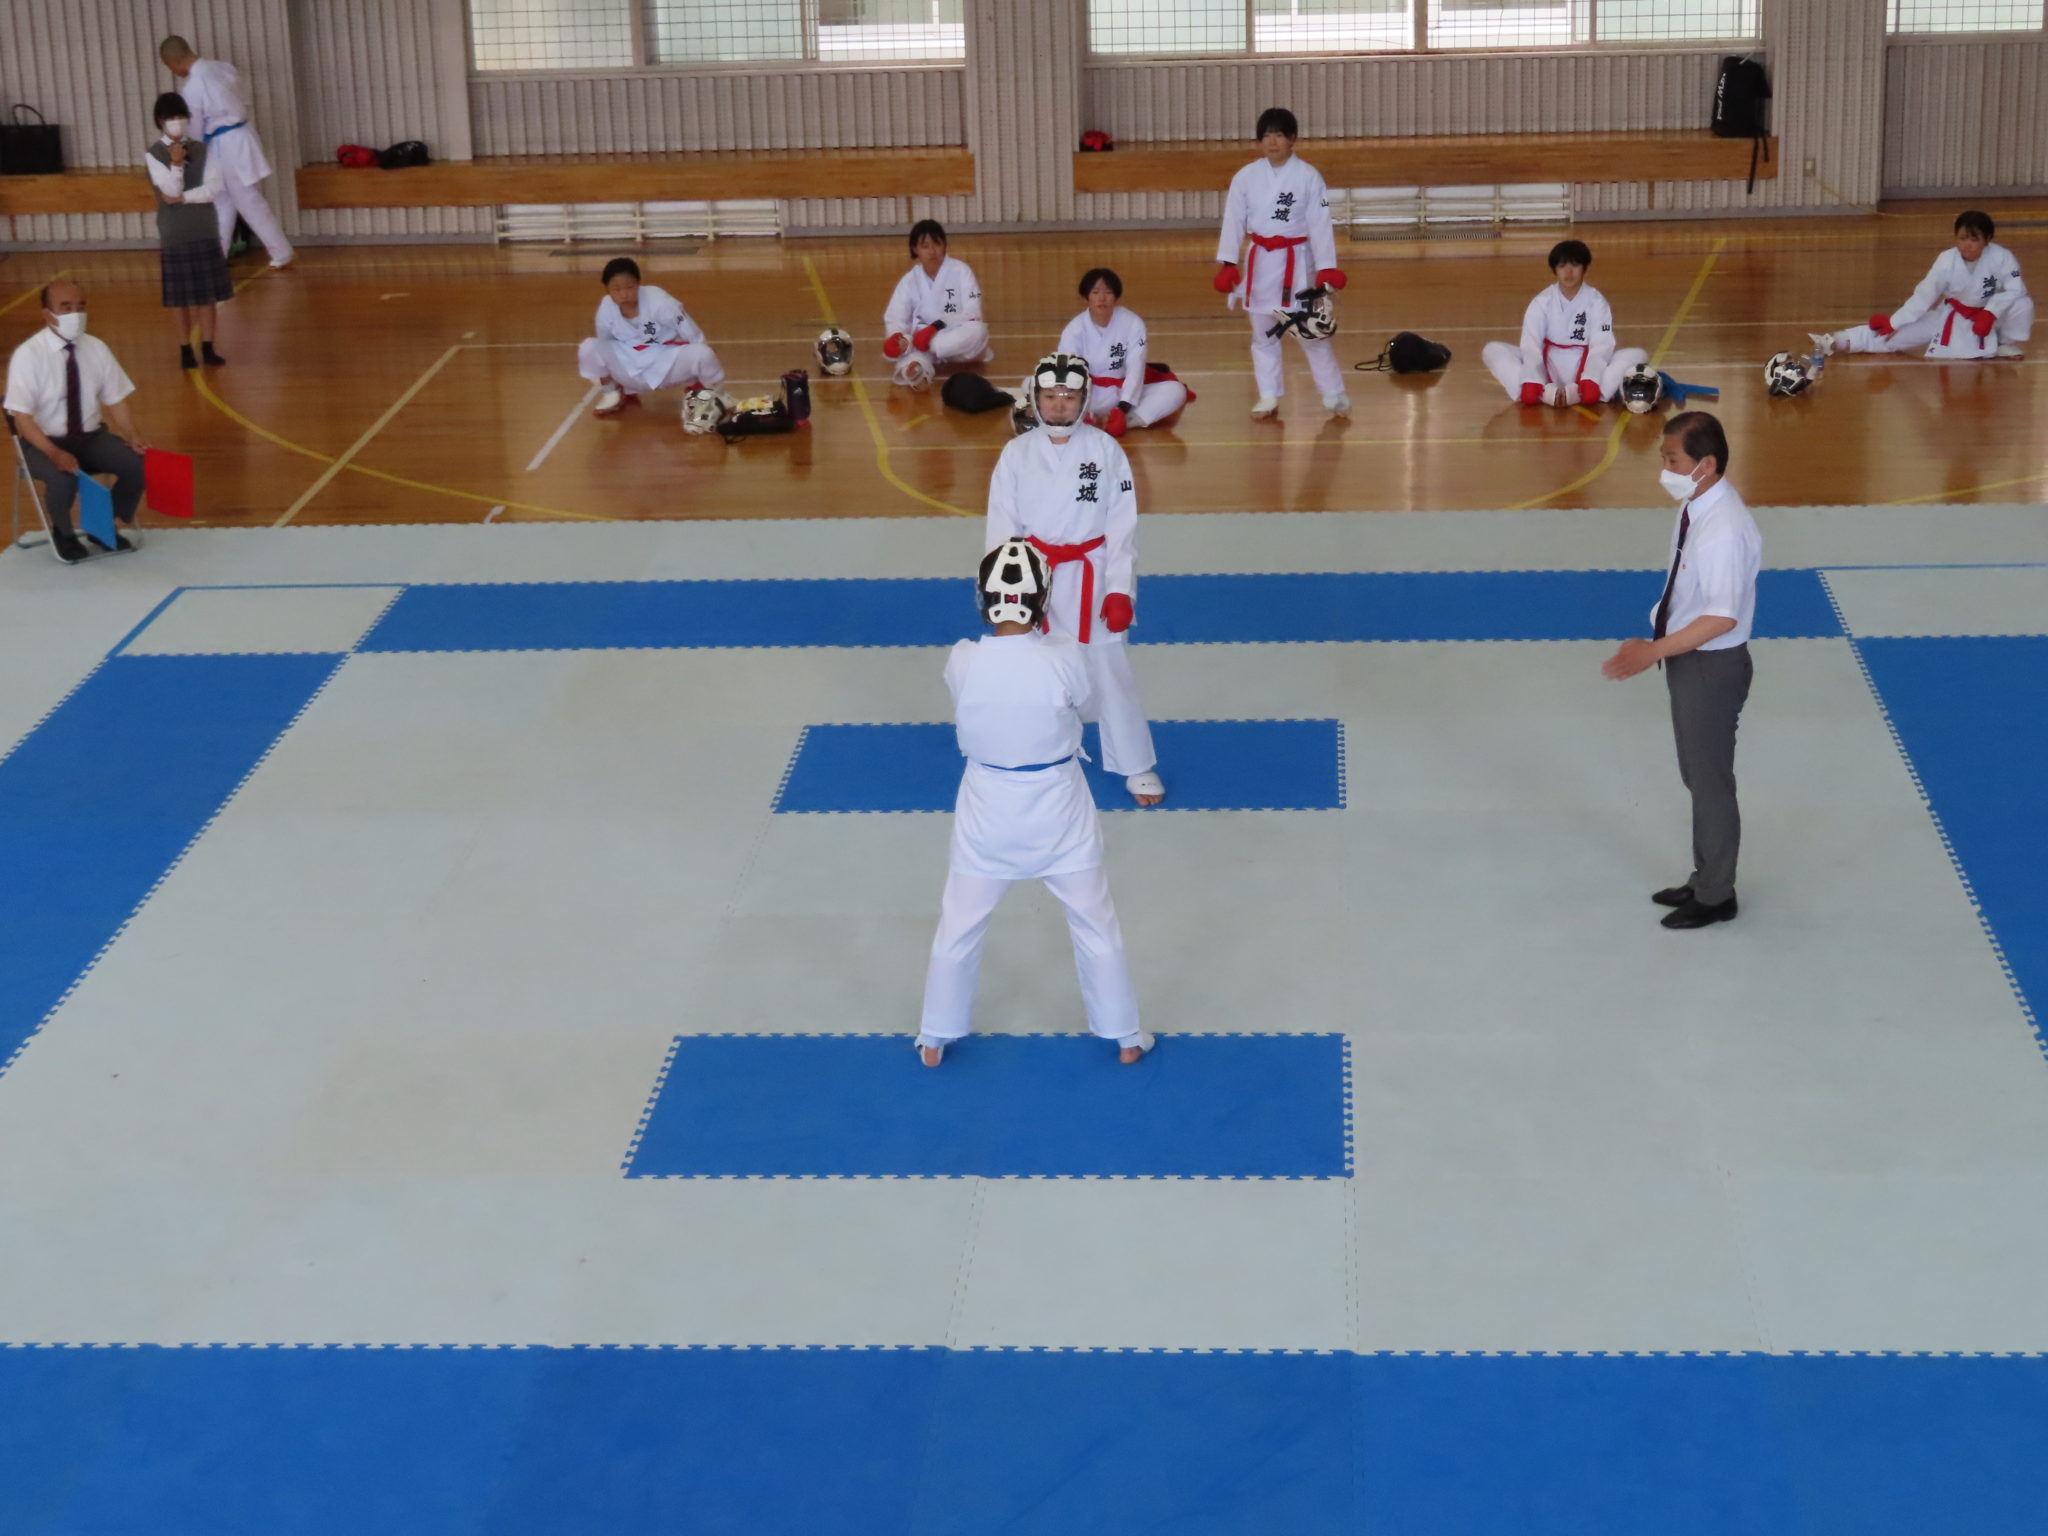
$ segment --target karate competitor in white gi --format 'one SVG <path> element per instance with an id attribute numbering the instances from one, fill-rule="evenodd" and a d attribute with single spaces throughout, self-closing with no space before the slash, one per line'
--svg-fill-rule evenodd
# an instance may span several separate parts
<path id="1" fill-rule="evenodd" d="M 607 296 L 598 303 L 594 335 L 578 345 L 578 369 L 582 377 L 601 386 L 593 413 L 600 417 L 614 416 L 637 399 L 638 393 L 701 386 L 716 391 L 726 372 L 701 330 L 676 298 L 660 288 L 642 283 L 637 262 L 621 256 L 610 261 L 602 272 Z"/>
<path id="2" fill-rule="evenodd" d="M 1121 437 L 1129 427 L 1150 427 L 1174 415 L 1195 396 L 1168 369 L 1148 363 L 1146 326 L 1140 317 L 1119 305 L 1124 287 L 1113 269 L 1093 268 L 1083 276 L 1078 289 L 1088 307 L 1066 325 L 1057 351 L 1082 356 L 1089 369 L 1092 387 L 1086 410 L 1090 419 L 1113 437 Z"/>
<path id="3" fill-rule="evenodd" d="M 945 229 L 935 220 L 925 218 L 913 224 L 908 242 L 914 265 L 900 279 L 884 312 L 884 355 L 894 363 L 893 382 L 916 389 L 926 388 L 941 365 L 989 361 L 994 357 L 982 313 L 980 284 L 969 266 L 948 255 Z"/>
<path id="4" fill-rule="evenodd" d="M 1078 642 L 1089 669 L 1090 718 L 1098 721 L 1105 769 L 1126 779 L 1126 788 L 1141 805 L 1156 805 L 1164 796 L 1154 745 L 1130 665 L 1124 633 L 1134 620 L 1136 500 L 1129 461 L 1119 444 L 1102 430 L 1079 419 L 1089 386 L 1088 367 L 1081 357 L 1060 352 L 1041 359 L 1029 383 L 1039 425 L 1006 444 L 990 483 L 985 547 L 992 549 L 1012 540 L 1024 539 L 1045 559 L 1051 571 L 1050 627 Z"/>
<path id="5" fill-rule="evenodd" d="M 1955 220 L 1953 248 L 1941 253 L 1905 305 L 1891 314 L 1874 316 L 1868 324 L 1812 336 L 1823 353 L 1900 352 L 1924 347 L 1926 357 L 1943 360 L 2020 359 L 2030 335 L 2035 306 L 2023 283 L 2018 260 L 2008 249 L 1994 242 L 1995 223 L 1987 213 L 1970 209 Z"/>
<path id="6" fill-rule="evenodd" d="M 1029 544 L 1011 539 L 988 553 L 979 565 L 979 602 L 992 634 L 955 645 L 944 672 L 954 702 L 957 742 L 967 762 L 956 801 L 947 881 L 930 959 L 917 1047 L 924 1066 L 937 1067 L 948 1044 L 969 1034 L 983 945 L 994 909 L 1014 881 L 1040 878 L 1065 908 L 1090 1031 L 1119 1045 L 1122 1064 L 1136 1063 L 1155 1041 L 1142 1028 L 1105 870 L 1099 818 L 1078 760 L 1083 712 L 1090 697 L 1090 670 L 1072 639 L 1042 629 L 1050 582 L 1047 564 Z"/>
<path id="7" fill-rule="evenodd" d="M 1513 402 L 1523 405 L 1596 405 L 1618 397 L 1622 380 L 1636 365 L 1648 363 L 1648 353 L 1642 348 L 1616 348 L 1611 309 L 1604 295 L 1584 282 L 1592 257 L 1585 243 L 1571 238 L 1555 245 L 1547 258 L 1557 282 L 1537 294 L 1527 306 L 1520 343 L 1488 342 L 1482 350 L 1482 360 Z"/>
<path id="8" fill-rule="evenodd" d="M 295 252 L 258 185 L 274 173 L 242 99 L 238 71 L 225 61 L 201 58 L 183 36 L 166 36 L 159 49 L 160 59 L 181 83 L 179 89 L 192 114 L 188 132 L 204 144 L 209 164 L 219 166 L 220 182 L 213 200 L 223 254 L 230 250 L 237 217 L 245 221 L 267 250 L 271 271 L 282 271 L 293 263 Z"/>
<path id="9" fill-rule="evenodd" d="M 1252 325 L 1252 360 L 1259 396 L 1251 415 L 1261 419 L 1275 416 L 1285 389 L 1281 335 L 1268 334 L 1299 293 L 1315 286 L 1340 291 L 1348 280 L 1336 267 L 1335 241 L 1324 180 L 1314 168 L 1293 155 L 1299 127 L 1291 111 L 1272 107 L 1261 114 L 1256 131 L 1263 157 L 1235 174 L 1228 193 L 1218 248 L 1214 288 L 1247 311 Z M 1329 341 L 1296 334 L 1326 408 L 1339 416 L 1350 411 L 1342 368 Z"/>

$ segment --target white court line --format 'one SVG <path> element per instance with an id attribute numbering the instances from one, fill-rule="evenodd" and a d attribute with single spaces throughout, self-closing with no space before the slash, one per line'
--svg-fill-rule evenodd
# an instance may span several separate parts
<path id="1" fill-rule="evenodd" d="M 325 488 L 354 458 L 438 373 L 462 348 L 460 343 L 449 347 L 341 456 L 334 460 L 306 491 L 276 520 L 275 526 L 282 527 L 292 522 L 301 510 Z"/>
<path id="2" fill-rule="evenodd" d="M 506 509 L 505 504 L 499 504 L 494 506 L 488 511 L 483 520 L 486 524 L 494 522 Z"/>
<path id="3" fill-rule="evenodd" d="M 587 409 L 597 397 L 601 386 L 593 383 L 579 402 L 573 406 L 551 436 L 546 441 L 525 468 L 527 472 L 532 472 L 544 461 L 572 427 L 583 411 Z"/>

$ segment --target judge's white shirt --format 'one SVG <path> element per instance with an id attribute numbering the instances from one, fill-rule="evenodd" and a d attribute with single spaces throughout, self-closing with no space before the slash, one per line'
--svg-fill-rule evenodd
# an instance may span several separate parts
<path id="1" fill-rule="evenodd" d="M 178 87 L 192 113 L 189 132 L 206 143 L 210 158 L 219 157 L 223 178 L 252 184 L 268 177 L 273 173 L 241 95 L 238 73 L 233 65 L 217 59 L 199 58 Z M 239 123 L 244 126 L 216 134 L 217 130 Z"/>
<path id="2" fill-rule="evenodd" d="M 927 275 L 922 265 L 914 263 L 898 282 L 885 311 L 884 326 L 886 335 L 908 335 L 936 321 L 948 325 L 982 321 L 981 294 L 975 275 L 965 263 L 949 256 L 943 260 L 936 275 Z"/>
<path id="3" fill-rule="evenodd" d="M 1138 511 L 1130 464 L 1121 446 L 1103 430 L 1083 421 L 1062 444 L 1043 426 L 1011 439 L 1001 453 L 990 483 L 985 550 L 1014 537 L 1031 537 L 1051 546 L 1074 546 L 1102 537 L 1104 543 L 1081 559 L 1061 564 L 1054 569 L 1050 621 L 1056 632 L 1079 638 L 1085 598 L 1090 643 L 1114 639 L 1099 620 L 1101 600 L 1112 591 L 1135 597 L 1135 539 Z"/>
<path id="4" fill-rule="evenodd" d="M 1670 556 L 1679 563 L 1666 625 L 1666 635 L 1675 634 L 1703 616 L 1733 618 L 1736 627 L 1698 648 L 1704 650 L 1728 649 L 1747 643 L 1752 633 L 1762 542 L 1756 523 L 1735 488 L 1725 479 L 1683 505 L 1673 527 Z M 1690 514 L 1683 552 L 1678 551 L 1678 526 Z M 1651 605 L 1652 629 L 1658 604 Z"/>
<path id="5" fill-rule="evenodd" d="M 1575 296 L 1567 299 L 1555 282 L 1534 297 L 1525 311 L 1520 347 L 1528 377 L 1570 379 L 1581 377 L 1600 379 L 1615 349 L 1612 312 L 1604 295 L 1588 284 L 1582 284 Z M 1556 352 L 1558 367 L 1550 368 L 1547 358 Z"/>
<path id="6" fill-rule="evenodd" d="M 967 762 L 956 803 L 949 866 L 956 872 L 1003 880 L 1040 878 L 1098 867 L 1102 861 L 1101 826 L 1078 759 L 1082 712 L 1089 700 L 1088 669 L 1077 646 L 1065 637 L 1034 632 L 959 642 L 948 657 L 944 676 L 954 700 L 957 739 Z"/>
<path id="7" fill-rule="evenodd" d="M 1081 356 L 1087 363 L 1094 387 L 1115 389 L 1117 399 L 1136 407 L 1143 393 L 1148 340 L 1144 321 L 1134 313 L 1120 305 L 1112 311 L 1108 325 L 1098 325 L 1087 309 L 1070 321 L 1062 333 L 1058 350 Z"/>
<path id="8" fill-rule="evenodd" d="M 53 439 L 66 434 L 66 343 L 47 325 L 16 348 L 9 361 L 3 408 L 12 415 L 32 417 L 45 434 Z M 75 343 L 80 377 L 82 431 L 91 432 L 102 426 L 101 405 L 122 402 L 136 389 L 105 342 L 88 333 Z"/>
<path id="9" fill-rule="evenodd" d="M 1954 246 L 1941 253 L 1905 305 L 1890 316 L 1893 329 L 1903 329 L 1950 299 L 1972 308 L 1982 308 L 2001 318 L 2027 293 L 2016 256 L 1996 242 L 1988 242 L 1977 262 L 1966 262 Z"/>
<path id="10" fill-rule="evenodd" d="M 1337 267 L 1335 240 L 1324 179 L 1313 167 L 1295 156 L 1276 168 L 1262 158 L 1243 167 L 1233 178 L 1226 200 L 1216 259 L 1242 265 L 1236 300 L 1255 314 L 1277 312 L 1292 303 L 1293 294 L 1312 285 L 1316 272 Z M 1245 248 L 1254 237 L 1295 239 L 1305 237 L 1307 243 L 1282 249 Z"/>

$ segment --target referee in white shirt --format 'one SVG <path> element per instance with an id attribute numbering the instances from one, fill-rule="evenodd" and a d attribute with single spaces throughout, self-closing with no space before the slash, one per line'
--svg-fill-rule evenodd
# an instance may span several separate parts
<path id="1" fill-rule="evenodd" d="M 60 279 L 41 289 L 44 328 L 16 348 L 9 361 L 3 404 L 22 440 L 31 476 L 41 483 L 56 554 L 68 564 L 85 558 L 89 552 L 74 530 L 71 515 L 78 473 L 115 476 L 112 494 L 118 547 L 129 550 L 141 542 L 133 522 L 145 488 L 144 452 L 148 445 L 140 438 L 126 403 L 135 387 L 104 342 L 85 333 L 86 299 L 79 285 Z"/>
<path id="2" fill-rule="evenodd" d="M 1669 574 L 1652 616 L 1652 638 L 1626 640 L 1602 668 L 1608 679 L 1623 679 L 1664 664 L 1680 773 L 1692 799 L 1693 867 L 1686 883 L 1654 893 L 1652 901 L 1674 909 L 1663 918 L 1664 927 L 1691 930 L 1737 916 L 1735 881 L 1741 829 L 1734 764 L 1737 726 L 1753 677 L 1749 650 L 1761 553 L 1761 535 L 1742 498 L 1725 478 L 1729 455 L 1725 431 L 1716 416 L 1686 411 L 1669 420 L 1662 442 L 1661 486 L 1682 503 L 1673 537 Z"/>

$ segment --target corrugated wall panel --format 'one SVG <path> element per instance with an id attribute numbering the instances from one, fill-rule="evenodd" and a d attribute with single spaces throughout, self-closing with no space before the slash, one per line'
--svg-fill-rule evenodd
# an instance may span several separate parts
<path id="1" fill-rule="evenodd" d="M 1946 189 L 2011 188 L 2018 190 L 2048 186 L 2048 53 L 2048 37 L 2037 39 L 1962 40 L 1938 43 L 1897 43 L 1887 49 L 1885 134 L 1882 183 L 1887 195 L 1938 192 Z"/>
<path id="2" fill-rule="evenodd" d="M 965 86 L 966 141 L 976 158 L 977 194 L 970 218 L 979 223 L 1065 222 L 1075 217 L 1070 156 L 1079 136 L 1082 8 L 1071 0 L 968 0 L 964 10 L 969 64 Z"/>
<path id="3" fill-rule="evenodd" d="M 467 44 L 462 0 L 350 0 L 344 5 L 328 0 L 289 0 L 297 64 L 300 137 L 309 159 L 324 160 L 343 143 L 383 147 L 402 140 L 423 139 L 438 160 L 467 160 L 472 154 L 467 92 Z"/>

